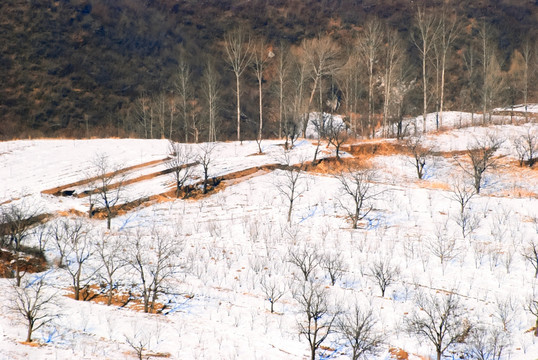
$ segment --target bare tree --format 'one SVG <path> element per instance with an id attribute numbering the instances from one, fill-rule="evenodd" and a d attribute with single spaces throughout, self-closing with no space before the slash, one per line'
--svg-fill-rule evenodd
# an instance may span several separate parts
<path id="1" fill-rule="evenodd" d="M 303 246 L 304 247 L 293 249 L 288 250 L 288 261 L 299 269 L 304 277 L 304 281 L 312 281 L 315 272 L 322 262 L 322 258 L 315 247 L 311 247 Z"/>
<path id="2" fill-rule="evenodd" d="M 216 147 L 216 143 L 204 143 L 199 146 L 199 153 L 197 157 L 197 162 L 202 166 L 203 174 L 203 194 L 207 194 L 208 190 L 209 170 L 212 163 L 214 159 L 214 151 Z"/>
<path id="3" fill-rule="evenodd" d="M 342 172 L 334 177 L 340 182 L 342 194 L 347 198 L 352 198 L 353 202 L 350 206 L 340 198 L 339 199 L 340 204 L 348 214 L 348 215 L 351 220 L 353 229 L 358 229 L 358 222 L 365 218 L 370 213 L 373 208 L 371 201 L 375 199 L 380 193 L 373 188 L 372 182 L 375 172 L 370 169 L 359 169 L 357 170 L 350 170 L 346 173 Z"/>
<path id="4" fill-rule="evenodd" d="M 32 233 L 35 238 L 38 242 L 38 246 L 39 252 L 45 253 L 44 252 L 50 238 L 49 235 L 49 224 L 45 223 L 40 223 L 34 228 L 33 229 Z M 0 237 L 1 239 L 1 234 Z"/>
<path id="5" fill-rule="evenodd" d="M 452 184 L 450 192 L 448 196 L 450 199 L 458 203 L 460 212 L 462 213 L 466 210 L 471 199 L 477 194 L 474 186 L 464 180 L 460 178 L 456 178 Z"/>
<path id="6" fill-rule="evenodd" d="M 296 201 L 306 190 L 304 186 L 305 178 L 304 170 L 305 166 L 304 160 L 295 165 L 291 165 L 291 157 L 289 153 L 285 152 L 282 159 L 283 163 L 284 171 L 282 171 L 282 176 L 279 176 L 277 180 L 276 178 L 275 185 L 278 191 L 287 201 L 289 205 L 288 208 L 287 221 L 291 223 L 291 217 L 294 205 Z"/>
<path id="7" fill-rule="evenodd" d="M 25 244 L 26 240 L 31 233 L 32 228 L 40 211 L 38 207 L 33 206 L 27 202 L 23 201 L 19 203 L 8 204 L 0 209 L 0 246 L 6 246 L 13 250 L 14 256 L 13 268 L 17 286 L 21 285 L 21 280 L 26 272 L 26 267 L 23 260 L 23 252 L 30 250 Z"/>
<path id="8" fill-rule="evenodd" d="M 289 134 L 292 130 L 295 134 L 294 128 L 298 126 L 299 132 L 305 137 L 305 133 L 308 123 L 309 104 L 305 100 L 307 78 L 309 74 L 309 63 L 304 53 L 306 48 L 303 45 L 300 49 L 298 54 L 292 57 L 293 60 L 290 71 L 290 75 L 292 84 L 292 93 L 290 97 L 294 100 L 287 106 L 291 106 L 291 110 L 287 112 L 290 118 L 286 122 L 286 130 Z M 286 139 L 286 146 L 288 143 L 288 139 Z"/>
<path id="9" fill-rule="evenodd" d="M 538 299 L 533 293 L 533 296 L 529 297 L 525 305 L 525 309 L 535 316 L 535 320 L 534 335 L 536 337 L 538 337 Z"/>
<path id="10" fill-rule="evenodd" d="M 458 214 L 454 216 L 454 220 L 456 224 L 460 227 L 462 236 L 465 240 L 476 231 L 480 226 L 481 221 L 479 215 L 473 213 L 470 208 L 466 208 L 463 212 L 459 212 Z"/>
<path id="11" fill-rule="evenodd" d="M 528 99 L 529 89 L 528 89 L 531 76 L 529 73 L 529 66 L 531 70 L 531 72 L 536 70 L 532 65 L 533 57 L 536 57 L 536 50 L 535 48 L 533 52 L 533 47 L 536 48 L 536 42 L 536 38 L 533 39 L 532 35 L 527 35 L 524 40 L 522 46 L 522 54 L 524 63 L 523 80 L 523 96 L 525 111 L 525 120 L 528 121 Z"/>
<path id="12" fill-rule="evenodd" d="M 535 271 L 534 274 L 535 278 L 538 278 L 538 239 L 537 239 L 533 237 L 528 240 L 526 245 L 523 250 L 522 255 L 526 261 L 530 263 L 533 267 Z"/>
<path id="13" fill-rule="evenodd" d="M 109 307 L 112 303 L 114 291 L 118 288 L 117 272 L 126 266 L 125 258 L 122 256 L 123 250 L 123 239 L 119 239 L 106 233 L 102 233 L 100 237 L 96 243 L 95 250 L 100 261 L 99 274 L 100 277 L 106 286 L 107 298 L 107 304 Z"/>
<path id="14" fill-rule="evenodd" d="M 252 65 L 258 84 L 259 110 L 259 122 L 257 138 L 256 140 L 258 145 L 260 155 L 262 152 L 261 145 L 263 125 L 263 97 L 262 86 L 266 62 L 271 58 L 274 57 L 274 53 L 270 50 L 267 49 L 267 45 L 263 39 L 264 38 L 258 38 L 255 42 L 253 46 Z"/>
<path id="15" fill-rule="evenodd" d="M 425 173 L 426 161 L 431 157 L 433 152 L 433 147 L 425 145 L 422 137 L 418 133 L 418 135 L 407 138 L 405 142 L 405 146 L 412 156 L 411 162 L 415 166 L 418 178 L 418 179 L 422 179 Z"/>
<path id="16" fill-rule="evenodd" d="M 426 118 L 428 107 L 428 77 L 427 66 L 429 54 L 432 49 L 438 34 L 439 25 L 436 17 L 432 14 L 427 12 L 425 8 L 418 7 L 414 19 L 415 31 L 411 33 L 412 38 L 411 39 L 413 43 L 419 51 L 422 62 L 422 78 L 423 100 L 423 118 L 424 124 L 423 131 L 426 132 Z"/>
<path id="17" fill-rule="evenodd" d="M 184 135 L 184 140 L 186 144 L 188 142 L 189 126 L 189 114 L 191 110 L 191 101 L 193 96 L 192 71 L 185 57 L 185 50 L 180 54 L 176 78 L 175 86 L 179 99 L 179 112 L 181 117 Z"/>
<path id="18" fill-rule="evenodd" d="M 323 96 L 323 86 L 322 82 L 324 77 L 335 73 L 339 66 L 339 49 L 336 43 L 328 36 L 324 36 L 318 35 L 317 37 L 303 41 L 302 46 L 306 60 L 311 70 L 311 75 L 314 81 L 309 101 L 309 108 L 312 104 L 316 89 L 319 89 L 319 99 L 318 108 L 320 117 L 322 116 Z"/>
<path id="19" fill-rule="evenodd" d="M 387 27 L 385 31 L 385 39 L 386 43 L 385 50 L 383 55 L 385 59 L 384 66 L 384 86 L 383 97 L 383 122 L 384 136 L 388 136 L 387 128 L 390 116 L 391 116 L 391 108 L 395 100 L 395 96 L 393 96 L 396 89 L 398 78 L 398 69 L 403 65 L 403 53 L 404 55 L 402 41 L 396 30 Z"/>
<path id="20" fill-rule="evenodd" d="M 220 98 L 220 91 L 221 93 L 219 77 L 214 65 L 211 60 L 209 60 L 204 70 L 202 78 L 202 93 L 205 104 L 205 110 L 207 111 L 208 127 L 208 141 L 213 142 L 217 140 L 217 121 L 221 109 Z"/>
<path id="21" fill-rule="evenodd" d="M 320 263 L 323 269 L 325 269 L 329 275 L 331 281 L 331 285 L 335 285 L 337 281 L 341 278 L 346 268 L 344 260 L 343 260 L 341 252 L 332 252 L 328 253 L 322 254 L 322 258 Z"/>
<path id="22" fill-rule="evenodd" d="M 357 49 L 351 48 L 347 56 L 347 60 L 342 67 L 340 67 L 335 77 L 343 93 L 342 96 L 342 100 L 346 116 L 348 120 L 351 133 L 356 136 L 359 132 L 357 126 L 357 120 L 356 111 L 358 99 L 359 86 L 358 75 L 359 70 L 357 66 L 360 62 L 358 58 Z"/>
<path id="23" fill-rule="evenodd" d="M 168 114 L 167 107 L 167 97 L 166 92 L 163 90 L 157 94 L 153 96 L 152 102 L 151 107 L 152 105 L 152 110 L 160 132 L 160 138 L 163 139 L 165 138 L 166 120 Z"/>
<path id="24" fill-rule="evenodd" d="M 179 265 L 176 260 L 176 256 L 179 250 L 180 240 L 162 232 L 154 226 L 149 233 L 144 233 L 140 231 L 131 235 L 129 239 L 130 243 L 127 251 L 125 260 L 137 274 L 140 280 L 139 285 L 143 300 L 144 310 L 145 313 L 152 313 L 156 311 L 156 305 L 159 294 L 165 292 L 167 283 L 173 275 Z"/>
<path id="25" fill-rule="evenodd" d="M 274 304 L 286 293 L 286 289 L 283 283 L 270 274 L 262 277 L 261 282 L 261 286 L 264 293 L 266 297 L 270 304 L 270 310 L 272 314 L 274 311 Z"/>
<path id="26" fill-rule="evenodd" d="M 510 333 L 513 324 L 517 316 L 517 312 L 521 304 L 513 297 L 509 295 L 505 296 L 497 296 L 495 299 L 495 306 L 494 310 L 493 317 L 498 320 L 499 324 L 502 325 L 502 332 Z"/>
<path id="27" fill-rule="evenodd" d="M 366 68 L 368 76 L 368 124 L 371 128 L 371 138 L 375 137 L 375 125 L 373 121 L 374 109 L 374 79 L 376 76 L 376 67 L 375 65 L 379 60 L 380 55 L 383 42 L 383 24 L 377 18 L 373 18 L 364 23 L 363 30 L 358 39 L 357 48 L 359 56 L 364 64 Z"/>
<path id="28" fill-rule="evenodd" d="M 460 226 L 462 233 L 464 239 L 478 228 L 480 224 L 480 219 L 472 213 L 469 207 L 470 200 L 476 195 L 476 190 L 474 186 L 462 179 L 456 179 L 451 186 L 451 190 L 448 196 L 451 200 L 456 201 L 459 205 L 459 211 L 454 218 L 457 225 Z"/>
<path id="29" fill-rule="evenodd" d="M 325 132 L 329 146 L 330 144 L 334 145 L 336 153 L 336 159 L 340 161 L 340 152 L 341 146 L 349 139 L 349 134 L 347 124 L 343 121 L 337 120 L 331 113 L 327 122 L 325 126 Z"/>
<path id="30" fill-rule="evenodd" d="M 469 46 L 463 52 L 463 62 L 465 70 L 467 89 L 462 90 L 462 95 L 464 103 L 468 103 L 470 107 L 471 113 L 471 125 L 474 125 L 475 104 L 475 98 L 477 98 L 476 91 L 477 93 L 476 78 L 477 73 L 475 69 L 477 60 L 475 55 L 476 51 L 473 46 L 473 42 L 470 42 Z"/>
<path id="31" fill-rule="evenodd" d="M 136 99 L 135 106 L 135 115 L 139 125 L 142 127 L 143 134 L 145 139 L 152 137 L 152 133 L 147 132 L 152 129 L 152 122 L 150 111 L 151 105 L 149 96 L 144 93 Z"/>
<path id="32" fill-rule="evenodd" d="M 306 281 L 299 284 L 293 291 L 293 296 L 299 304 L 302 313 L 306 318 L 302 321 L 298 321 L 299 330 L 300 334 L 306 338 L 310 347 L 310 355 L 311 360 L 315 360 L 316 352 L 326 338 L 331 333 L 336 314 L 331 314 L 328 303 L 328 294 L 326 288 L 319 284 Z"/>
<path id="33" fill-rule="evenodd" d="M 12 287 L 12 298 L 9 308 L 23 317 L 27 324 L 27 331 L 26 342 L 31 342 L 33 332 L 46 325 L 52 321 L 56 316 L 54 309 L 56 292 L 47 289 L 44 274 L 36 278 L 26 279 L 20 284 Z"/>
<path id="34" fill-rule="evenodd" d="M 458 162 L 459 166 L 473 179 L 475 189 L 477 194 L 479 193 L 483 182 L 483 177 L 486 171 L 496 166 L 497 160 L 494 156 L 495 153 L 500 147 L 504 141 L 492 134 L 488 134 L 484 139 L 476 139 L 473 145 L 467 148 L 466 154 L 470 161 L 470 166 L 466 166 L 462 163 Z"/>
<path id="35" fill-rule="evenodd" d="M 415 301 L 416 305 L 420 310 L 414 310 L 406 320 L 408 333 L 414 334 L 429 341 L 435 348 L 437 356 L 437 360 L 441 360 L 445 351 L 460 341 L 469 330 L 462 321 L 462 307 L 458 297 L 453 292 L 433 294 L 426 294 L 419 292 L 416 297 Z"/>
<path id="36" fill-rule="evenodd" d="M 486 115 L 489 115 L 491 121 L 491 113 L 489 112 L 496 97 L 504 86 L 504 79 L 501 70 L 501 65 L 499 62 L 500 57 L 496 52 L 494 45 L 494 41 L 491 39 L 492 35 L 491 29 L 487 24 L 484 18 L 478 33 L 481 45 L 482 55 L 482 83 L 481 92 L 483 111 L 483 123 L 486 124 Z"/>
<path id="37" fill-rule="evenodd" d="M 94 206 L 99 205 L 103 207 L 106 212 L 107 220 L 107 228 L 110 229 L 111 225 L 111 220 L 115 213 L 114 207 L 119 203 L 122 197 L 124 188 L 125 175 L 121 170 L 120 166 L 111 163 L 108 154 L 101 153 L 95 155 L 91 162 L 91 167 L 87 175 L 91 181 L 91 189 L 87 191 L 89 194 L 90 207 L 89 212 L 90 217 L 93 216 Z"/>
<path id="38" fill-rule="evenodd" d="M 285 118 L 284 127 L 284 134 L 285 138 L 284 149 L 287 151 L 293 149 L 295 142 L 298 138 L 300 134 L 301 125 L 296 120 L 293 116 L 287 113 Z"/>
<path id="39" fill-rule="evenodd" d="M 68 273 L 71 278 L 75 300 L 80 300 L 82 290 L 87 287 L 96 272 L 96 269 L 87 270 L 87 263 L 94 255 L 93 236 L 88 225 L 81 219 L 65 219 L 56 224 L 53 231 L 53 236 L 60 254 L 63 263 L 59 263 Z"/>
<path id="40" fill-rule="evenodd" d="M 147 354 L 149 350 L 148 349 L 151 343 L 152 337 L 151 331 L 141 328 L 139 329 L 135 329 L 133 335 L 131 336 L 124 335 L 127 343 L 135 353 L 138 360 L 143 360 L 146 353 L 146 359 L 148 359 L 151 357 Z"/>
<path id="41" fill-rule="evenodd" d="M 357 360 L 361 358 L 367 359 L 371 356 L 376 355 L 380 350 L 383 343 L 383 336 L 375 328 L 377 321 L 374 316 L 373 312 L 371 308 L 363 309 L 357 303 L 350 312 L 346 312 L 339 315 L 336 321 L 336 330 L 343 338 L 352 351 L 351 360 Z"/>
<path id="42" fill-rule="evenodd" d="M 252 46 L 251 36 L 242 28 L 237 28 L 225 35 L 225 47 L 228 63 L 234 73 L 236 81 L 237 129 L 237 140 L 241 142 L 240 129 L 241 110 L 240 101 L 240 80 L 241 76 L 250 63 L 252 58 L 252 53 L 250 50 Z"/>
<path id="43" fill-rule="evenodd" d="M 279 123 L 278 138 L 281 139 L 283 132 L 283 124 L 285 128 L 284 118 L 286 117 L 284 111 L 285 111 L 284 98 L 285 90 L 289 82 L 288 78 L 290 74 L 291 66 L 289 46 L 281 40 L 278 47 L 276 50 L 276 75 L 278 83 L 278 100 L 279 108 L 278 113 Z"/>
<path id="44" fill-rule="evenodd" d="M 534 131 L 529 127 L 527 130 L 526 134 L 522 135 L 518 137 L 513 140 L 514 146 L 519 158 L 519 164 L 521 167 L 525 163 L 530 167 L 532 167 L 536 161 L 535 157 L 538 152 L 538 132 Z"/>
<path id="45" fill-rule="evenodd" d="M 456 239 L 448 234 L 447 223 L 443 224 L 437 224 L 435 231 L 435 235 L 429 239 L 428 243 L 428 247 L 431 253 L 435 256 L 439 258 L 442 267 L 443 275 L 445 270 L 447 262 L 453 260 L 458 254 L 459 250 L 457 246 Z"/>
<path id="46" fill-rule="evenodd" d="M 448 10 L 446 4 L 444 4 L 439 22 L 438 35 L 436 39 L 439 49 L 440 57 L 440 70 L 441 76 L 439 100 L 439 126 L 442 126 L 443 112 L 444 106 L 445 71 L 446 73 L 447 62 L 454 43 L 458 37 L 461 30 L 461 26 L 456 14 L 447 14 Z"/>
<path id="47" fill-rule="evenodd" d="M 174 181 L 176 197 L 178 199 L 182 188 L 192 175 L 194 156 L 185 145 L 184 145 L 170 141 L 169 146 L 170 160 L 166 164 L 167 169 L 171 171 L 170 174 Z"/>
<path id="48" fill-rule="evenodd" d="M 486 326 L 482 326 L 471 329 L 469 336 L 466 340 L 466 346 L 465 357 L 466 359 L 487 360 L 498 360 L 502 359 L 503 352 L 509 346 L 508 334 L 504 331 L 496 327 Z"/>
<path id="49" fill-rule="evenodd" d="M 387 287 L 393 284 L 398 280 L 400 275 L 400 271 L 399 267 L 392 264 L 389 257 L 383 260 L 379 258 L 371 264 L 369 271 L 376 281 L 381 291 L 381 296 L 384 297 Z"/>

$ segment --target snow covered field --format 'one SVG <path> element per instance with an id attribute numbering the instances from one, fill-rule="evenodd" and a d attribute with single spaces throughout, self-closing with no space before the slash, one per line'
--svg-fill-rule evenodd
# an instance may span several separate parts
<path id="1" fill-rule="evenodd" d="M 501 359 L 538 359 L 538 338 L 533 336 L 534 317 L 524 308 L 533 294 L 538 298 L 538 284 L 531 263 L 523 259 L 530 241 L 538 241 L 538 168 L 519 167 L 512 139 L 538 129 L 537 123 L 454 129 L 426 135 L 424 142 L 439 154 L 427 161 L 424 180 L 418 180 L 410 156 L 400 153 L 369 156 L 364 164 L 375 169 L 371 190 L 379 194 L 372 202 L 372 210 L 354 231 L 341 204 L 350 204 L 337 178 L 325 173 L 305 172 L 298 183 L 299 197 L 295 200 L 290 223 L 287 219 L 289 201 L 277 188 L 288 181 L 286 170 L 265 171 L 227 184 L 226 188 L 202 198 L 156 202 L 113 218 L 111 232 L 106 232 L 106 220 L 87 220 L 97 237 L 106 235 L 127 241 L 122 252 L 130 253 L 129 239 L 140 230 L 154 229 L 175 240 L 174 262 L 179 265 L 165 283 L 167 292 L 159 296 L 158 303 L 167 305 L 162 314 L 146 314 L 129 307 L 109 306 L 89 301 L 76 301 L 68 297 L 71 281 L 67 270 L 53 266 L 47 271 L 48 291 L 57 293 L 57 317 L 33 334 L 38 346 L 25 345 L 26 323 L 10 308 L 11 279 L 0 279 L 0 359 L 136 359 L 133 342 L 144 343 L 144 358 L 203 359 L 309 359 L 309 344 L 299 330 L 306 318 L 297 298 L 304 280 L 298 267 L 290 261 L 290 256 L 305 250 L 322 258 L 337 257 L 342 261 L 341 274 L 333 286 L 326 266 L 316 266 L 310 279 L 323 289 L 329 308 L 328 314 L 348 312 L 357 304 L 372 311 L 376 336 L 383 340 L 376 355 L 367 355 L 367 359 L 390 359 L 390 348 L 404 349 L 410 359 L 436 357 L 433 344 L 407 331 L 409 317 L 422 313 L 416 302 L 418 294 L 445 296 L 453 292 L 462 306 L 459 321 L 477 328 L 500 329 L 505 347 Z M 42 213 L 54 214 L 72 209 L 87 213 L 88 199 L 45 195 L 42 191 L 85 179 L 95 154 L 106 153 L 113 162 L 127 167 L 167 158 L 169 154 L 166 140 L 139 140 L 99 139 L 91 140 L 25 140 L 0 143 L 0 208 L 24 203 L 39 208 Z M 466 162 L 460 152 L 489 133 L 505 140 L 498 152 L 498 166 L 485 173 L 485 184 L 479 195 L 473 196 L 468 205 L 474 228 L 464 238 L 458 218 L 460 204 L 453 200 L 453 186 L 464 173 L 457 161 Z M 282 161 L 283 141 L 262 141 L 263 155 L 257 155 L 257 143 L 217 143 L 210 171 L 210 178 Z M 167 174 L 125 186 L 125 201 L 163 193 L 173 188 L 173 179 Z M 350 359 L 351 350 L 338 332 L 330 333 L 316 354 L 323 359 Z M 400 272 L 383 296 L 371 269 L 378 260 L 387 261 Z M 312 159 L 316 145 L 301 139 L 291 151 L 293 164 Z M 132 267 L 126 266 L 119 271 L 120 287 L 138 292 L 140 281 Z M 271 312 L 264 285 L 271 282 L 284 291 Z M 447 358 L 468 358 L 466 343 L 458 343 L 444 351 Z M 129 172 L 130 179 L 165 169 L 163 162 Z M 444 126 L 456 125 L 464 113 L 445 113 Z M 46 254 L 51 263 L 60 256 L 53 241 L 47 243 Z M 92 274 L 100 263 L 94 256 L 85 271 Z M 427 128 L 434 130 L 434 118 L 429 116 Z M 198 145 L 187 145 L 194 152 L 201 151 Z M 449 246 L 441 258 L 439 248 Z M 323 157 L 331 151 L 323 145 Z M 201 177 L 201 169 L 197 167 L 194 174 Z M 33 236 L 27 243 L 38 243 Z"/>

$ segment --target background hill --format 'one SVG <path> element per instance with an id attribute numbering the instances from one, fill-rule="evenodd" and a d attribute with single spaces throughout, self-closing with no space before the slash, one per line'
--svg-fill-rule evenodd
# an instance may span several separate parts
<path id="1" fill-rule="evenodd" d="M 223 38 L 226 33 L 240 24 L 255 36 L 261 36 L 275 46 L 282 42 L 297 47 L 302 40 L 327 33 L 344 49 L 348 49 L 367 18 L 378 18 L 397 30 L 404 41 L 412 77 L 419 78 L 420 62 L 416 50 L 408 39 L 415 9 L 405 0 L 326 1 L 302 0 L 249 1 L 243 0 L 210 1 L 134 0 L 66 0 L 58 1 L 36 0 L 5 0 L 0 3 L 0 84 L 0 139 L 20 138 L 31 136 L 71 136 L 78 137 L 101 136 L 146 136 L 137 122 L 136 101 L 142 97 L 164 94 L 169 98 L 176 95 L 175 81 L 180 54 L 184 53 L 193 70 L 193 83 L 196 88 L 200 82 L 206 60 L 212 58 L 221 77 L 220 138 L 226 139 L 232 136 L 234 127 L 234 79 L 224 60 Z M 466 26 L 475 26 L 477 21 L 486 20 L 500 54 L 502 68 L 508 71 L 515 51 L 521 47 L 521 41 L 538 27 L 536 2 L 532 1 L 459 1 L 451 8 Z M 251 71 L 246 71 L 244 81 L 243 102 L 246 137 L 255 135 L 257 112 L 256 81 Z M 455 43 L 456 52 L 452 62 L 451 103 L 463 105 L 463 73 L 460 52 L 474 36 L 472 32 L 468 37 Z M 269 121 L 265 131 L 267 136 L 274 136 L 276 127 L 274 119 L 274 96 L 266 95 Z M 419 95 L 409 98 L 405 113 L 416 115 L 421 112 Z M 441 2 L 425 1 L 428 8 L 439 12 Z M 523 94 L 519 91 L 513 95 L 512 103 L 522 102 Z M 264 83 L 268 90 L 273 79 L 266 75 Z M 358 107 L 364 109 L 364 92 L 356 95 L 363 103 Z M 157 131 L 153 137 L 161 137 Z"/>

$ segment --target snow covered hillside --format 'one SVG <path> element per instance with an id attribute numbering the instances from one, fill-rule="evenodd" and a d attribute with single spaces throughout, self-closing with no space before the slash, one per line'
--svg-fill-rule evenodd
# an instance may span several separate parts
<path id="1" fill-rule="evenodd" d="M 300 139 L 287 154 L 280 140 L 263 141 L 260 156 L 256 142 L 212 144 L 207 177 L 223 179 L 209 194 L 176 199 L 173 195 L 174 179 L 167 171 L 171 153 L 166 140 L 95 139 L 91 140 L 25 140 L 0 143 L 0 213 L 7 214 L 14 209 L 32 209 L 31 215 L 48 214 L 47 221 L 29 229 L 23 244 L 42 247 L 51 267 L 45 272 L 24 274 L 21 283 L 31 290 L 44 278 L 43 293 L 55 297 L 42 311 L 48 322 L 34 331 L 31 343 L 27 343 L 26 319 L 17 312 L 15 279 L 0 278 L 0 359 L 121 359 L 152 358 L 191 359 L 310 359 L 313 346 L 316 359 L 351 359 L 354 348 L 348 332 L 357 320 L 364 320 L 361 342 L 355 346 L 368 359 L 424 359 L 436 357 L 435 343 L 420 335 L 430 320 L 448 314 L 444 324 L 450 324 L 440 347 L 445 358 L 476 359 L 478 352 L 496 352 L 500 359 L 538 359 L 538 337 L 534 336 L 538 307 L 538 255 L 538 166 L 520 166 L 519 140 L 538 132 L 537 123 L 526 123 L 457 128 L 465 113 L 445 113 L 445 131 L 425 134 L 420 140 L 421 147 L 429 150 L 420 180 L 407 143 L 385 140 L 356 142 L 343 162 L 329 160 L 310 166 L 316 147 L 315 141 Z M 125 169 L 119 204 L 140 201 L 140 206 L 119 213 L 112 218 L 110 231 L 102 218 L 88 218 L 90 183 L 86 182 L 99 154 L 106 154 L 110 163 Z M 498 146 L 482 178 L 478 195 L 474 188 L 468 149 L 489 139 L 498 140 Z M 362 175 L 366 193 L 354 230 L 352 223 L 355 202 L 344 185 L 358 185 L 345 172 Z M 185 184 L 199 184 L 204 175 L 200 162 L 208 145 L 181 145 L 197 162 Z M 83 251 L 64 239 L 79 225 L 81 238 L 87 239 Z M 81 301 L 72 299 L 77 264 L 81 264 Z M 113 259 L 118 268 L 110 281 L 106 259 Z M 320 158 L 332 157 L 334 149 L 323 144 Z M 318 302 L 318 313 L 309 320 L 310 302 Z M 155 310 L 144 313 L 144 294 L 148 294 L 147 305 Z M 112 305 L 106 306 L 106 296 L 112 287 Z M 434 117 L 428 117 L 427 129 L 434 130 Z"/>

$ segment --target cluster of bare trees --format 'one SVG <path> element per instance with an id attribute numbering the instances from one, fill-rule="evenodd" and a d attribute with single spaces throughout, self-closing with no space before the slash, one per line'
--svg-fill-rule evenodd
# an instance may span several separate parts
<path id="1" fill-rule="evenodd" d="M 396 30 L 379 18 L 369 18 L 352 36 L 336 39 L 328 34 L 319 34 L 292 45 L 283 40 L 273 43 L 241 26 L 224 34 L 221 48 L 214 50 L 222 55 L 220 64 L 214 55 L 194 66 L 195 61 L 188 58 L 185 51 L 178 55 L 177 75 L 171 88 L 158 94 L 141 94 L 136 102 L 135 116 L 141 136 L 149 138 L 161 137 L 188 142 L 215 141 L 222 130 L 227 130 L 224 136 L 230 138 L 231 122 L 235 123 L 235 138 L 239 141 L 246 137 L 257 139 L 261 153 L 261 140 L 265 137 L 292 138 L 298 134 L 305 135 L 309 113 L 317 113 L 320 120 L 323 112 L 339 113 L 344 117 L 351 133 L 356 136 L 403 135 L 402 122 L 403 116 L 421 108 L 424 121 L 422 130 L 426 131 L 426 113 L 436 111 L 436 128 L 443 126 L 443 112 L 454 105 L 454 100 L 447 101 L 447 94 L 455 75 L 462 77 L 462 89 L 459 94 L 450 94 L 452 98 L 460 98 L 460 105 L 470 110 L 474 121 L 476 109 L 481 108 L 483 122 L 491 120 L 491 110 L 496 106 L 522 99 L 526 107 L 534 74 L 536 53 L 533 34 L 527 34 L 507 66 L 498 51 L 496 32 L 485 19 L 469 24 L 446 6 L 436 12 L 429 8 L 417 6 L 407 35 Z M 245 96 L 255 97 L 244 90 L 255 80 L 258 104 L 257 115 L 251 109 L 247 115 L 241 99 Z M 223 88 L 223 83 L 230 83 L 220 69 L 228 69 L 233 74 L 235 99 L 228 99 Z M 447 75 L 454 64 L 462 64 L 463 73 Z M 412 94 L 415 84 L 420 84 L 421 94 Z M 224 118 L 230 112 L 234 113 L 234 122 Z M 415 70 L 413 61 L 416 56 L 420 61 Z M 409 48 L 412 54 L 405 52 Z"/>
<path id="2" fill-rule="evenodd" d="M 121 284 L 126 287 L 132 279 L 137 279 L 131 283 L 139 285 L 139 289 L 131 289 L 141 295 L 145 312 L 155 312 L 158 295 L 164 291 L 165 284 L 179 265 L 176 256 L 181 250 L 181 239 L 163 232 L 154 225 L 147 233 L 141 230 L 134 233 L 113 234 L 93 230 L 87 220 L 80 218 L 71 219 L 65 218 L 51 223 L 49 227 L 49 236 L 59 256 L 56 262 L 59 267 L 67 272 L 71 280 L 75 300 L 90 300 L 101 295 L 106 295 L 107 305 L 111 305 L 113 301 L 113 296 L 118 290 Z M 95 284 L 100 284 L 99 288 L 95 288 Z"/>
<path id="3" fill-rule="evenodd" d="M 182 238 L 177 234 L 167 234 L 154 225 L 147 233 L 141 230 L 134 233 L 125 232 L 120 234 L 96 231 L 86 218 L 62 218 L 51 221 L 44 225 L 32 221 L 35 215 L 35 209 L 23 204 L 2 208 L 0 225 L 3 231 L 0 237 L 2 246 L 13 250 L 16 255 L 14 266 L 11 308 L 22 317 L 28 326 L 27 341 L 32 341 L 33 332 L 53 320 L 58 315 L 57 290 L 49 287 L 46 273 L 28 275 L 26 267 L 18 266 L 19 257 L 27 257 L 29 253 L 43 251 L 48 247 L 58 255 L 54 261 L 57 267 L 68 275 L 74 299 L 87 301 L 103 295 L 108 306 L 114 304 L 114 295 L 121 291 L 131 294 L 127 301 L 141 301 L 145 312 L 163 311 L 156 306 L 160 295 L 164 293 L 170 293 L 169 281 L 178 270 L 180 265 L 178 256 L 182 250 Z M 28 237 L 39 238 L 40 249 L 36 250 L 24 243 Z M 139 299 L 133 294 L 141 294 Z"/>
<path id="4" fill-rule="evenodd" d="M 378 352 L 383 343 L 383 337 L 376 325 L 372 309 L 368 307 L 361 306 L 356 302 L 353 308 L 349 310 L 331 304 L 331 297 L 330 288 L 324 285 L 316 276 L 321 267 L 329 274 L 330 281 L 333 286 L 345 270 L 346 266 L 340 254 L 336 253 L 323 253 L 314 247 L 303 246 L 299 248 L 290 249 L 288 260 L 300 272 L 295 278 L 292 289 L 292 295 L 299 305 L 299 313 L 297 322 L 300 335 L 307 340 L 310 350 L 310 358 L 314 360 L 318 350 L 332 333 L 343 340 L 349 348 L 354 360 Z"/>

